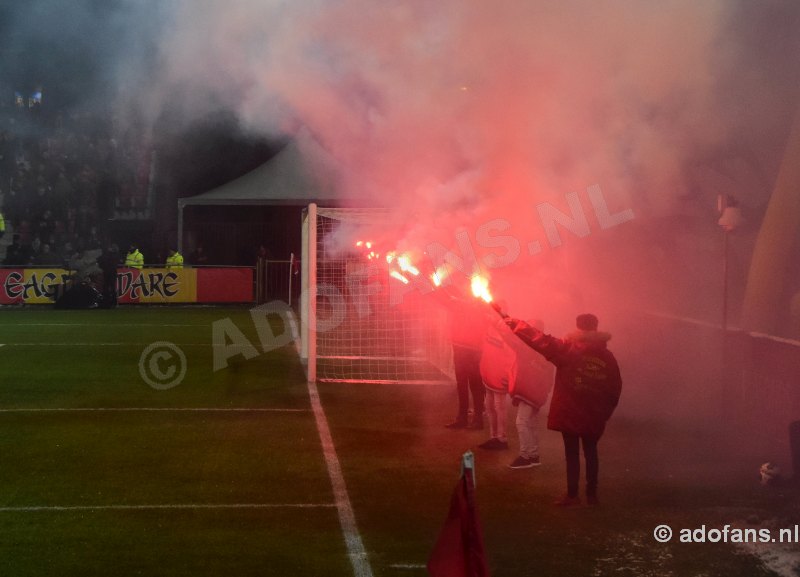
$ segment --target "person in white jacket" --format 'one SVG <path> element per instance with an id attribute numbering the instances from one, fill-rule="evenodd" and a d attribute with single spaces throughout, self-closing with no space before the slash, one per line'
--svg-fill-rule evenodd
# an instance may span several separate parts
<path id="1" fill-rule="evenodd" d="M 508 449 L 506 426 L 508 403 L 508 395 L 511 384 L 516 380 L 517 372 L 517 354 L 509 343 L 513 339 L 517 340 L 500 317 L 495 317 L 488 327 L 482 344 L 480 363 L 480 374 L 486 393 L 485 404 L 489 425 L 490 438 L 478 446 L 483 449 L 494 450 L 503 450 Z"/>
<path id="2" fill-rule="evenodd" d="M 501 334 L 508 335 L 507 342 L 516 353 L 517 363 L 517 376 L 510 385 L 509 390 L 513 405 L 517 407 L 517 411 L 515 423 L 519 439 L 519 456 L 508 466 L 512 469 L 522 469 L 540 466 L 538 420 L 540 408 L 546 403 L 554 384 L 555 368 L 540 354 L 523 343 L 510 332 Z M 543 331 L 543 323 L 539 320 L 528 320 L 528 324 Z"/>

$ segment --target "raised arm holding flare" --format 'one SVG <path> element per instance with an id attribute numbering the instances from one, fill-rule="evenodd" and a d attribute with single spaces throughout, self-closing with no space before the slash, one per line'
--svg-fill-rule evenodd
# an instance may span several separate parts
<path id="1" fill-rule="evenodd" d="M 621 378 L 617 361 L 607 346 L 611 334 L 598 331 L 598 318 L 591 314 L 583 314 L 577 317 L 577 330 L 562 339 L 546 334 L 522 321 L 511 318 L 506 319 L 506 323 L 523 342 L 541 354 L 556 367 L 555 383 L 548 421 L 548 428 L 562 433 L 567 464 L 567 494 L 554 504 L 561 506 L 580 505 L 578 494 L 580 471 L 579 447 L 582 443 L 586 467 L 586 488 L 587 504 L 594 505 L 598 504 L 597 492 L 599 465 L 597 444 L 605 429 L 606 423 L 613 413 L 618 403 L 621 391 Z"/>

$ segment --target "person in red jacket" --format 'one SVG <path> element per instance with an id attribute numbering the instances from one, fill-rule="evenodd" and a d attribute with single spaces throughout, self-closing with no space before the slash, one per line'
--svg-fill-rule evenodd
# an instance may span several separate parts
<path id="1" fill-rule="evenodd" d="M 465 300 L 454 293 L 447 293 L 442 302 L 451 310 L 451 338 L 458 403 L 456 419 L 444 426 L 451 429 L 471 428 L 479 430 L 483 428 L 484 401 L 484 388 L 480 370 L 481 350 L 487 328 L 487 310 L 474 300 Z M 468 421 L 470 400 L 472 396 L 472 420 Z"/>
<path id="2" fill-rule="evenodd" d="M 579 450 L 582 443 L 586 469 L 586 489 L 587 503 L 595 506 L 598 502 L 597 494 L 599 465 L 597 445 L 605 429 L 606 424 L 617 406 L 621 391 L 621 377 L 617 361 L 607 346 L 611 334 L 598 331 L 598 318 L 592 314 L 581 314 L 576 319 L 577 330 L 561 339 L 548 335 L 518 319 L 507 319 L 506 323 L 523 342 L 541 354 L 556 367 L 555 383 L 548 420 L 548 428 L 562 433 L 567 464 L 567 494 L 554 504 L 561 506 L 571 506 L 580 504 L 578 493 L 580 470 Z"/>

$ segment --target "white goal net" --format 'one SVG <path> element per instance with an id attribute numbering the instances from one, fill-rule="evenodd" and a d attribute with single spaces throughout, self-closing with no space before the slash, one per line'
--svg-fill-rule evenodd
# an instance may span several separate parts
<path id="1" fill-rule="evenodd" d="M 403 383 L 430 384 L 452 382 L 452 351 L 450 346 L 448 313 L 427 296 L 406 286 L 392 277 L 384 259 L 374 257 L 365 245 L 364 235 L 388 222 L 389 213 L 378 209 L 347 209 L 319 208 L 311 204 L 304 214 L 303 233 L 301 318 L 302 322 L 301 355 L 307 363 L 309 380 L 328 382 Z"/>

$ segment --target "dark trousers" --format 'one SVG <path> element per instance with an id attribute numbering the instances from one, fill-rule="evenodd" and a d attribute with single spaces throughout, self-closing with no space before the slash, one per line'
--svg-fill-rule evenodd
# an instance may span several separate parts
<path id="1" fill-rule="evenodd" d="M 103 306 L 106 308 L 112 308 L 117 306 L 117 275 L 115 271 L 113 274 L 103 272 L 103 289 L 102 293 L 103 297 Z"/>
<path id="2" fill-rule="evenodd" d="M 599 470 L 599 462 L 597 446 L 598 440 L 566 433 L 562 433 L 564 444 L 567 467 L 567 492 L 570 497 L 578 497 L 578 490 L 580 474 L 580 444 L 582 444 L 586 468 L 586 490 L 587 496 L 596 496 Z"/>
<path id="3" fill-rule="evenodd" d="M 471 392 L 474 415 L 476 420 L 481 420 L 484 410 L 484 398 L 485 390 L 480 373 L 480 361 L 481 355 L 480 351 L 467 348 L 454 346 L 453 349 L 455 374 L 458 398 L 458 411 L 457 420 L 467 421 L 469 406 L 469 397 Z"/>

